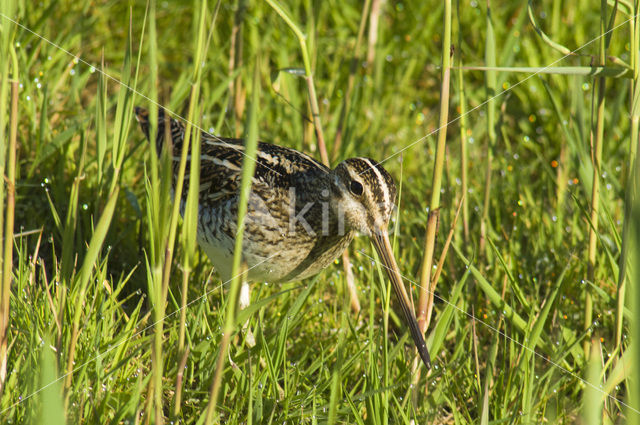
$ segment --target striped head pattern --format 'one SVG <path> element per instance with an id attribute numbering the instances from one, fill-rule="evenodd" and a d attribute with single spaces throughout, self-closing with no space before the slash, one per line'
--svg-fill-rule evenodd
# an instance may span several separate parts
<path id="1" fill-rule="evenodd" d="M 342 162 L 332 171 L 333 177 L 331 187 L 333 202 L 330 203 L 338 216 L 344 217 L 345 223 L 348 227 L 368 236 L 382 232 L 386 232 L 391 215 L 395 206 L 396 188 L 393 179 L 385 169 L 374 160 L 367 158 L 351 158 Z"/>

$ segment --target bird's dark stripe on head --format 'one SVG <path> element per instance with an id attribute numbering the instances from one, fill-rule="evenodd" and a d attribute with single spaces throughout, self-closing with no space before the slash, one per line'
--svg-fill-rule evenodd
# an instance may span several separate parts
<path id="1" fill-rule="evenodd" d="M 376 199 L 378 203 L 383 203 L 390 206 L 395 202 L 396 190 L 394 180 L 387 171 L 379 164 L 374 160 L 370 158 L 353 158 L 344 160 L 349 166 L 362 180 L 366 181 L 368 186 Z"/>
<path id="2" fill-rule="evenodd" d="M 385 205 L 387 205 L 391 202 L 389 190 L 388 183 L 384 177 L 382 172 L 376 167 L 377 163 L 373 160 L 368 158 L 361 158 L 363 162 L 364 162 L 368 165 L 375 175 L 377 179 L 377 184 L 373 186 L 377 193 L 378 199 L 382 199 Z"/>
<path id="3" fill-rule="evenodd" d="M 387 185 L 390 189 L 390 191 L 391 201 L 395 201 L 396 189 L 395 183 L 393 179 L 389 173 L 377 162 L 372 160 L 371 160 L 374 164 L 374 165 L 380 172 L 384 178 Z"/>

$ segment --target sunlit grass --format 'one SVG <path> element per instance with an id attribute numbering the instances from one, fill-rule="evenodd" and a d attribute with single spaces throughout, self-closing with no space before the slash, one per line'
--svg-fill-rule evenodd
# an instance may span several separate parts
<path id="1" fill-rule="evenodd" d="M 282 8 L 281 14 L 266 2 L 223 2 L 214 21 L 215 4 L 152 2 L 129 7 L 119 2 L 44 2 L 32 8 L 15 1 L 0 2 L 0 162 L 5 183 L 0 194 L 3 238 L 1 259 L 14 269 L 2 288 L 10 307 L 8 311 L 6 376 L 0 384 L 0 423 L 203 423 L 209 405 L 222 423 L 521 423 L 640 423 L 638 398 L 628 397 L 633 384 L 637 392 L 638 371 L 628 368 L 640 350 L 630 351 L 632 317 L 638 317 L 634 234 L 635 167 L 640 109 L 637 5 L 617 2 L 492 2 L 489 21 L 485 2 L 467 1 L 452 4 L 452 22 L 445 22 L 442 2 L 270 2 Z M 403 189 L 394 229 L 398 262 L 417 306 L 429 206 L 440 205 L 434 264 L 440 255 L 465 186 L 467 195 L 437 287 L 427 339 L 435 367 L 415 373 L 413 346 L 389 299 L 388 282 L 365 238 L 353 241 L 350 256 L 362 310 L 352 314 L 343 266 L 337 263 L 310 280 L 281 285 L 254 283 L 251 306 L 234 319 L 252 329 L 257 344 L 251 348 L 236 325 L 227 354 L 220 351 L 231 298 L 203 253 L 194 248 L 193 203 L 185 220 L 178 219 L 169 194 L 169 159 L 157 153 L 136 127 L 132 109 L 136 103 L 156 112 L 158 103 L 212 133 L 231 137 L 248 133 L 247 122 L 255 123 L 260 139 L 300 149 L 321 159 L 308 100 L 314 92 L 330 161 L 366 155 L 382 162 Z M 451 27 L 453 50 L 447 121 L 456 120 L 447 131 L 438 202 L 432 202 L 437 133 L 396 154 L 440 126 L 444 24 Z M 11 125 L 17 125 L 15 225 L 9 230 L 10 141 Z M 532 78 L 523 79 L 613 28 L 602 43 L 599 39 Z M 11 82 L 19 81 L 18 114 L 11 112 Z M 291 24 L 306 36 L 305 54 Z M 212 382 L 219 382 L 217 401 L 210 403 Z M 49 40 L 52 44 L 10 21 L 8 17 Z M 215 381 L 217 358 L 223 366 Z M 509 91 L 485 104 L 495 94 Z"/>

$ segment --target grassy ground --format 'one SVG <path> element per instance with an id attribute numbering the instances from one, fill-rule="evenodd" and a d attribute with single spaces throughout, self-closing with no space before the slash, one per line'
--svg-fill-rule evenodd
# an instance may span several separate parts
<path id="1" fill-rule="evenodd" d="M 362 2 L 315 1 L 272 3 L 238 1 L 206 4 L 185 1 L 135 2 L 47 0 L 33 4 L 2 0 L 0 4 L 0 165 L 6 182 L 2 190 L 3 274 L 0 314 L 0 422 L 5 423 L 368 423 L 640 423 L 637 351 L 630 350 L 639 336 L 631 321 L 640 307 L 631 301 L 637 268 L 632 241 L 634 187 L 632 175 L 640 114 L 638 21 L 629 2 L 492 1 L 490 14 L 485 2 L 462 0 L 447 13 L 446 1 Z M 310 112 L 305 66 L 311 70 L 330 161 L 363 155 L 382 161 L 402 190 L 393 230 L 399 264 L 416 301 L 428 281 L 428 212 L 440 208 L 434 265 L 440 257 L 452 225 L 455 232 L 435 290 L 435 303 L 427 335 L 433 359 L 433 370 L 414 369 L 415 351 L 390 298 L 389 284 L 367 239 L 357 239 L 349 249 L 361 310 L 352 312 L 342 260 L 308 281 L 281 285 L 255 284 L 251 294 L 253 306 L 228 323 L 230 294 L 193 241 L 193 217 L 178 220 L 167 192 L 167 171 L 133 121 L 133 105 L 153 107 L 154 100 L 218 135 L 242 135 L 254 124 L 260 139 L 300 149 L 321 158 Z M 257 343 L 250 349 L 241 326 L 247 319 Z M 304 50 L 285 19 L 306 35 Z M 439 122 L 454 121 L 438 139 Z M 12 139 L 17 143 L 15 168 L 12 172 Z M 443 72 L 443 51 L 453 56 Z M 464 192 L 464 203 L 454 227 L 454 217 Z M 228 354 L 220 352 L 225 336 L 230 343 Z M 446 28 L 450 28 L 452 49 L 447 48 Z M 450 85 L 442 84 L 450 68 Z"/>

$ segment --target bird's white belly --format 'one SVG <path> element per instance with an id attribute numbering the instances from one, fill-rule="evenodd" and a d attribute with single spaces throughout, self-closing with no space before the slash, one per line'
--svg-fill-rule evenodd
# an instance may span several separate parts
<path id="1" fill-rule="evenodd" d="M 248 281 L 272 282 L 276 282 L 281 280 L 291 272 L 298 264 L 293 261 L 285 261 L 289 258 L 293 258 L 295 254 L 300 255 L 299 251 L 294 253 L 282 248 L 281 244 L 273 245 L 273 251 L 266 253 L 253 251 L 248 246 L 243 246 L 243 259 L 248 269 Z M 234 239 L 223 237 L 221 239 L 209 240 L 198 237 L 198 242 L 201 247 L 212 263 L 225 284 L 232 279 L 233 255 L 235 243 Z"/>
<path id="2" fill-rule="evenodd" d="M 234 241 L 226 238 L 222 241 L 211 243 L 207 240 L 202 238 L 198 234 L 198 242 L 201 247 L 216 269 L 224 283 L 230 280 L 232 271 L 234 244 Z"/>
<path id="3" fill-rule="evenodd" d="M 269 243 L 253 243 L 249 238 L 259 236 L 264 239 L 263 224 L 273 224 L 268 221 L 264 223 L 258 220 L 266 218 L 254 211 L 256 204 L 260 205 L 261 200 L 256 200 L 252 197 L 253 202 L 249 204 L 250 209 L 245 222 L 245 229 L 242 247 L 242 259 L 246 264 L 248 272 L 245 280 L 251 281 L 275 282 L 280 280 L 296 267 L 296 263 L 288 260 L 295 255 L 287 245 L 286 240 L 277 238 Z M 235 200 L 230 200 L 212 209 L 200 205 L 197 241 L 212 263 L 223 282 L 226 283 L 232 279 L 233 257 L 235 245 L 236 221 Z"/>
<path id="4" fill-rule="evenodd" d="M 251 203 L 247 216 L 242 247 L 242 259 L 246 264 L 248 272 L 245 280 L 274 283 L 303 279 L 317 273 L 328 265 L 343 252 L 353 236 L 353 232 L 349 232 L 345 235 L 326 236 L 306 234 L 301 231 L 293 233 L 282 230 L 278 222 L 274 222 L 274 215 L 266 214 L 264 208 L 260 209 L 254 208 L 258 201 Z M 231 201 L 214 210 L 201 208 L 197 239 L 199 244 L 211 261 L 224 283 L 232 278 L 233 257 L 236 229 L 236 215 Z"/>

